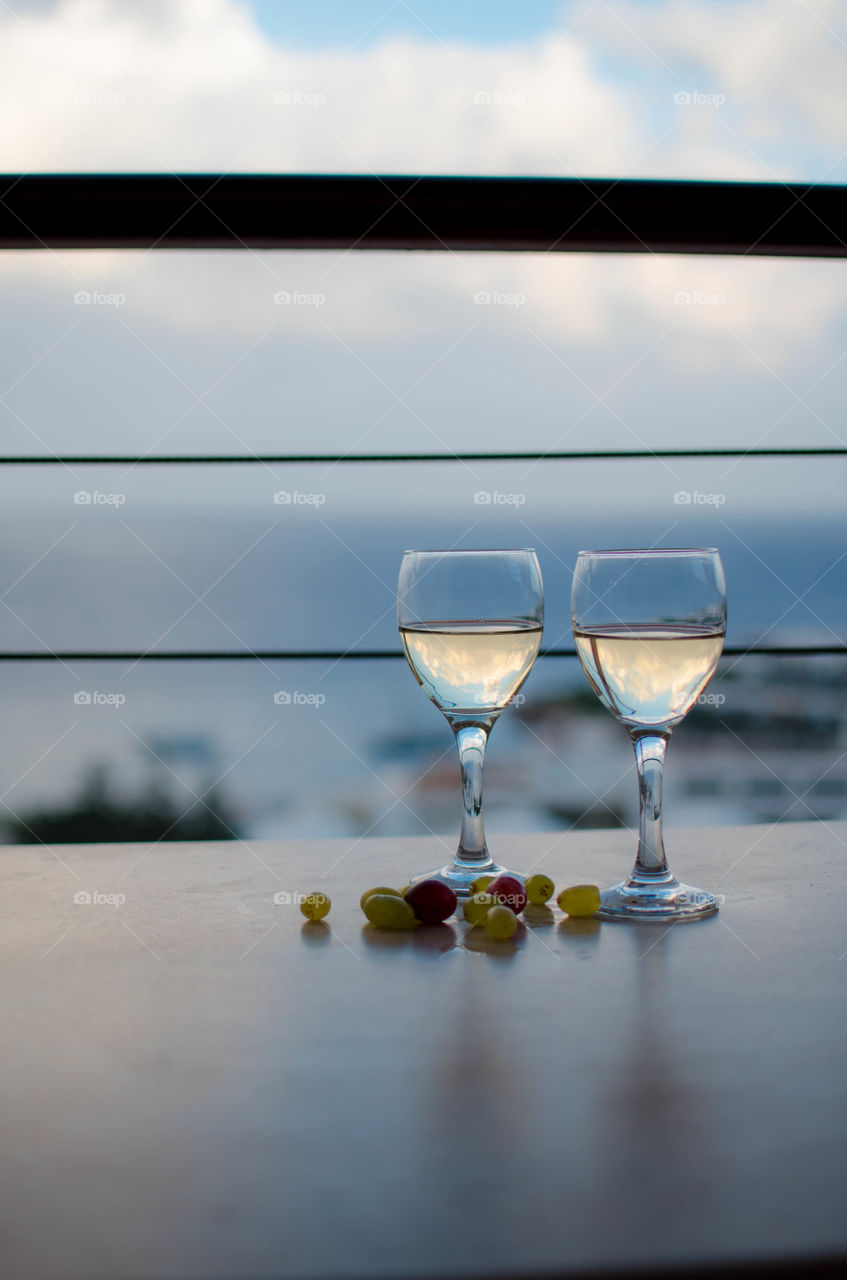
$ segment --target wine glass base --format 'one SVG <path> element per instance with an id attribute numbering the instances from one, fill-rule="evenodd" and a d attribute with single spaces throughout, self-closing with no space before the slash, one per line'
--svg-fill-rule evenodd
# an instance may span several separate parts
<path id="1" fill-rule="evenodd" d="M 412 877 L 408 883 L 415 884 L 423 880 L 434 879 L 448 885 L 460 900 L 466 899 L 471 896 L 471 885 L 479 876 L 486 875 L 493 877 L 503 873 L 516 875 L 520 873 L 512 872 L 492 861 L 467 868 L 457 863 L 451 863 L 438 869 Z"/>
<path id="2" fill-rule="evenodd" d="M 666 923 L 685 922 L 710 916 L 718 912 L 718 902 L 714 895 L 681 883 L 674 879 L 668 882 L 644 883 L 628 880 L 601 891 L 601 906 L 596 916 L 604 920 Z"/>

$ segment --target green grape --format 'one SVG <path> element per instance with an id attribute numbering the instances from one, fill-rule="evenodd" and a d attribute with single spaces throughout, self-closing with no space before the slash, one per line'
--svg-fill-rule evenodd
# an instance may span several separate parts
<path id="1" fill-rule="evenodd" d="M 601 905 L 600 893 L 596 885 L 577 885 L 562 890 L 557 899 L 558 906 L 571 917 L 576 918 L 593 916 Z"/>
<path id="2" fill-rule="evenodd" d="M 483 924 L 489 910 L 497 904 L 493 897 L 483 892 L 477 892 L 465 901 L 463 907 L 464 918 L 471 925 Z"/>
<path id="3" fill-rule="evenodd" d="M 363 893 L 360 899 L 360 906 L 364 912 L 366 899 L 375 894 L 387 895 L 400 897 L 404 896 L 401 892 L 395 889 L 383 886 L 378 886 L 367 890 Z"/>
<path id="4" fill-rule="evenodd" d="M 396 893 L 374 893 L 366 899 L 363 910 L 368 920 L 376 928 L 395 930 L 409 930 L 415 928 L 417 921 L 412 907 Z"/>
<path id="5" fill-rule="evenodd" d="M 314 892 L 305 896 L 300 903 L 300 911 L 309 921 L 320 921 L 329 913 L 331 906 L 331 900 L 327 895 L 321 892 Z"/>
<path id="6" fill-rule="evenodd" d="M 545 905 L 555 892 L 555 885 L 549 877 L 540 872 L 529 877 L 525 883 L 525 889 L 529 903 L 536 905 Z"/>
<path id="7" fill-rule="evenodd" d="M 472 883 L 470 887 L 472 894 L 484 893 L 489 885 L 495 877 L 491 875 L 483 875 L 476 878 Z"/>
<path id="8" fill-rule="evenodd" d="M 485 919 L 485 927 L 490 936 L 503 940 L 511 938 L 517 927 L 517 918 L 514 912 L 507 906 L 495 905 L 487 913 Z"/>

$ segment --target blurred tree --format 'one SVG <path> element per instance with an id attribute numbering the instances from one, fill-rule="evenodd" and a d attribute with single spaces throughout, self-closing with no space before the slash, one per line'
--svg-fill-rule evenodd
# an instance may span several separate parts
<path id="1" fill-rule="evenodd" d="M 187 806 L 180 805 L 168 788 L 161 774 L 155 775 L 138 798 L 122 798 L 115 795 L 104 764 L 96 764 L 85 776 L 75 800 L 65 807 L 30 809 L 8 825 L 8 838 L 14 843 L 78 843 L 230 839 L 237 838 L 233 818 L 218 787 L 210 784 L 208 791 L 200 790 L 203 801 L 192 800 Z"/>

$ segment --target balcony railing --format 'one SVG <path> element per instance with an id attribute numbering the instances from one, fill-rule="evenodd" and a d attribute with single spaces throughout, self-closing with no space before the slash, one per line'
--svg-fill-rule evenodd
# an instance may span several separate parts
<path id="1" fill-rule="evenodd" d="M 296 249 L 667 253 L 831 257 L 847 257 L 847 187 L 827 185 L 596 179 L 191 174 L 181 175 L 27 175 L 0 176 L 0 249 Z M 501 461 L 645 460 L 678 458 L 843 457 L 847 447 L 803 447 L 676 450 L 545 451 L 322 454 L 315 453 L 198 455 L 57 454 L 0 456 L 3 465 L 57 465 L 336 464 Z M 365 660 L 402 657 L 401 650 L 244 650 L 217 651 L 17 651 L 0 653 L 4 661 L 166 661 L 282 659 Z M 847 645 L 729 647 L 726 655 L 845 655 Z M 572 647 L 542 650 L 545 656 L 574 657 Z"/>
<path id="2" fill-rule="evenodd" d="M 135 248 L 392 249 L 691 253 L 829 256 L 847 255 L 847 190 L 834 185 L 597 179 L 193 174 L 181 175 L 83 175 L 8 175 L 0 178 L 0 248 Z"/>

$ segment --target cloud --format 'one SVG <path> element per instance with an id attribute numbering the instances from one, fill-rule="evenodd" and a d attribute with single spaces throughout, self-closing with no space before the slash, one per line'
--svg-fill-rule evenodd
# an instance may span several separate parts
<path id="1" fill-rule="evenodd" d="M 687 3 L 568 5 L 559 27 L 532 41 L 489 47 L 464 40 L 398 36 L 349 51 L 290 48 L 271 39 L 237 0 L 150 0 L 133 6 L 114 0 L 69 0 L 51 10 L 0 11 L 0 163 L 7 169 L 378 171 L 730 177 L 810 176 L 847 146 L 847 118 L 841 107 L 841 60 L 835 32 L 844 19 L 835 0 L 793 6 L 746 0 L 731 5 Z M 724 97 L 723 103 L 673 101 L 677 93 Z"/>
<path id="2" fill-rule="evenodd" d="M 6 169 L 187 169 L 513 172 L 615 170 L 627 145 L 638 146 L 637 132 L 625 103 L 596 80 L 589 51 L 578 42 L 555 36 L 529 48 L 477 49 L 470 45 L 396 37 L 361 52 L 294 51 L 273 43 L 234 0 L 189 0 L 179 5 L 150 4 L 131 6 L 100 0 L 71 0 L 54 11 L 22 18 L 5 11 L 0 24 L 0 80 L 4 102 L 0 155 Z"/>
<path id="3" fill-rule="evenodd" d="M 847 38 L 847 15 L 841 0 L 743 0 L 739 3 L 696 3 L 691 0 L 665 0 L 661 4 L 618 0 L 590 7 L 579 27 L 584 36 L 622 61 L 632 78 L 631 100 L 635 111 L 643 111 L 652 100 L 673 129 L 652 159 L 656 176 L 842 181 L 846 178 L 847 118 L 843 108 L 844 49 Z M 678 93 L 692 95 L 692 103 L 672 102 Z"/>

